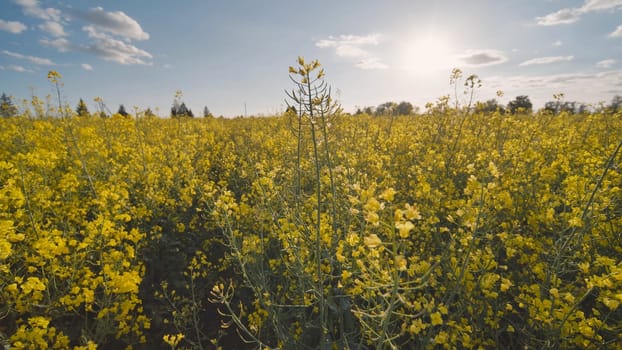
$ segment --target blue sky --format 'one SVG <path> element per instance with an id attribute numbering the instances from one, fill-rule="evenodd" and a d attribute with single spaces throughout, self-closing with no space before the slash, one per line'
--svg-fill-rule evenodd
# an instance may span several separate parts
<path id="1" fill-rule="evenodd" d="M 387 101 L 408 101 L 421 107 L 450 92 L 449 75 L 453 67 L 461 68 L 466 75 L 477 74 L 484 84 L 475 97 L 480 100 L 495 98 L 497 89 L 505 92 L 500 102 L 506 103 L 518 95 L 528 95 L 537 107 L 552 99 L 553 94 L 564 93 L 566 100 L 594 103 L 609 101 L 616 94 L 622 95 L 622 0 L 515 0 L 395 1 L 349 0 L 335 1 L 253 0 L 231 1 L 186 0 L 174 1 L 132 0 L 89 1 L 1 0 L 0 5 L 0 90 L 19 99 L 29 98 L 32 93 L 42 97 L 52 93 L 52 88 L 46 77 L 51 68 L 63 74 L 65 100 L 73 106 L 83 97 L 92 112 L 96 108 L 93 99 L 100 96 L 113 112 L 123 103 L 130 112 L 134 107 L 158 109 L 161 115 L 168 114 L 176 91 L 181 89 L 185 103 L 198 115 L 206 105 L 216 115 L 232 116 L 257 114 L 270 115 L 284 110 L 285 89 L 289 89 L 288 66 L 294 65 L 298 56 L 320 60 L 336 97 L 347 111 L 354 111 L 357 106 L 374 106 Z"/>

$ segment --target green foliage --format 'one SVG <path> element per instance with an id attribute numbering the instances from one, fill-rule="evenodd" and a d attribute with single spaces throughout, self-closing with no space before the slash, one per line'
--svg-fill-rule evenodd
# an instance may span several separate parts
<path id="1" fill-rule="evenodd" d="M 174 105 L 171 110 L 171 116 L 174 117 L 192 117 L 194 116 L 192 111 L 186 107 L 185 103 L 183 101 L 182 103 L 178 105 Z"/>
<path id="2" fill-rule="evenodd" d="M 76 113 L 77 115 L 82 117 L 89 116 L 90 114 L 86 105 L 82 98 L 80 99 L 78 104 L 76 108 Z"/>
<path id="3" fill-rule="evenodd" d="M 118 114 L 125 117 L 129 116 L 129 114 L 126 110 L 123 104 L 121 104 L 118 109 L 117 114 Z"/>
<path id="4" fill-rule="evenodd" d="M 477 102 L 475 108 L 475 112 L 480 113 L 495 113 L 493 112 L 505 113 L 505 108 L 501 105 L 499 103 L 496 99 L 490 99 L 492 100 L 488 100 L 485 102 Z"/>
<path id="5" fill-rule="evenodd" d="M 533 105 L 532 104 L 528 96 L 522 95 L 521 96 L 517 96 L 515 100 L 510 101 L 507 106 L 508 110 L 513 114 L 520 113 L 530 113 L 532 110 Z"/>
<path id="6" fill-rule="evenodd" d="M 182 91 L 178 90 L 175 94 L 173 105 L 171 108 L 171 117 L 194 117 L 194 116 L 193 112 L 189 109 L 187 107 L 183 101 L 181 101 L 182 95 L 183 97 Z"/>
<path id="7" fill-rule="evenodd" d="M 622 96 L 616 95 L 608 106 L 608 110 L 615 113 L 616 112 L 618 112 L 622 110 Z"/>
<path id="8" fill-rule="evenodd" d="M 214 117 L 212 113 L 210 111 L 206 105 L 203 110 L 203 117 L 208 118 L 212 118 Z"/>
<path id="9" fill-rule="evenodd" d="M 19 113 L 11 98 L 4 93 L 0 96 L 0 116 L 4 117 L 8 117 L 15 116 Z"/>
<path id="10" fill-rule="evenodd" d="M 154 117 L 156 116 L 154 112 L 150 109 L 152 108 L 147 108 L 144 112 L 144 116 L 147 117 Z"/>
<path id="11" fill-rule="evenodd" d="M 387 115 L 396 116 L 409 115 L 413 114 L 417 109 L 409 102 L 403 101 L 399 103 L 393 102 L 386 102 L 381 104 L 376 107 L 366 107 L 362 109 L 358 108 L 355 114 L 359 115 L 364 113 L 368 115 L 386 116 Z"/>

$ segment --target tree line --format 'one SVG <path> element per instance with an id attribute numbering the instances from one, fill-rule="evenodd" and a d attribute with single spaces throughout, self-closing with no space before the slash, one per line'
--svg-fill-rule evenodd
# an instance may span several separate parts
<path id="1" fill-rule="evenodd" d="M 482 102 L 478 102 L 472 107 L 475 112 L 497 112 L 514 114 L 520 112 L 533 112 L 533 105 L 528 96 L 522 94 L 504 105 L 493 99 Z M 391 116 L 419 114 L 421 109 L 409 102 L 403 101 L 398 103 L 390 101 L 374 106 L 358 107 L 354 114 L 358 115 L 365 114 L 373 116 Z M 556 114 L 564 112 L 572 114 L 588 113 L 591 108 L 586 104 L 575 101 L 563 101 L 563 94 L 554 95 L 555 100 L 546 102 L 542 109 L 546 112 Z M 19 111 L 11 97 L 3 93 L 0 97 L 0 117 L 9 117 L 18 115 Z M 195 117 L 194 113 L 185 103 L 176 97 L 170 111 L 170 117 Z M 100 101 L 100 110 L 92 115 L 82 97 L 74 110 L 78 116 L 98 115 L 103 117 L 107 116 L 105 105 Z M 622 96 L 616 94 L 609 104 L 604 104 L 595 108 L 597 112 L 606 111 L 615 112 L 622 110 Z M 130 115 L 122 103 L 115 114 L 126 116 Z M 203 110 L 203 117 L 214 117 L 206 105 Z M 141 113 L 145 116 L 156 116 L 150 107 Z"/>
<path id="2" fill-rule="evenodd" d="M 533 111 L 533 104 L 527 95 L 519 95 L 505 105 L 501 104 L 496 98 L 481 102 L 477 102 L 471 107 L 473 111 L 486 113 L 489 112 L 495 112 L 515 114 L 525 112 L 529 113 Z M 390 101 L 375 106 L 357 107 L 355 115 L 366 114 L 372 116 L 392 116 L 418 114 L 420 112 L 420 108 L 404 101 L 399 103 Z M 586 104 L 575 101 L 563 101 L 563 94 L 554 95 L 555 100 L 546 102 L 542 110 L 549 113 L 556 114 L 564 112 L 572 114 L 578 114 L 590 112 L 590 107 Z M 615 112 L 622 110 L 622 96 L 615 95 L 609 104 L 603 104 L 593 109 L 597 112 L 602 112 L 606 111 Z"/>
<path id="3" fill-rule="evenodd" d="M 80 98 L 75 108 L 75 112 L 77 116 L 95 116 L 106 117 L 113 113 L 108 108 L 101 99 L 97 98 L 96 101 L 99 107 L 99 111 L 92 113 L 90 112 L 88 107 L 84 100 Z M 20 113 L 12 98 L 5 93 L 0 96 L 0 117 L 9 117 L 16 116 Z M 186 106 L 185 102 L 180 101 L 176 98 L 173 103 L 170 112 L 170 117 L 193 117 L 195 116 L 191 109 Z M 120 104 L 115 114 L 118 114 L 126 117 L 131 115 L 123 104 Z M 149 107 L 141 112 L 145 116 L 157 116 Z M 203 117 L 213 117 L 213 115 L 206 105 L 203 110 Z"/>

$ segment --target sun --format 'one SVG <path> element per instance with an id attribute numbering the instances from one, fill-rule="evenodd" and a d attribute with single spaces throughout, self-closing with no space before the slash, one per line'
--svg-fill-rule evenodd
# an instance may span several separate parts
<path id="1" fill-rule="evenodd" d="M 401 41 L 401 47 L 398 53 L 398 59 L 400 67 L 407 72 L 419 75 L 424 75 L 436 73 L 440 71 L 448 71 L 457 65 L 456 55 L 451 41 L 447 35 L 438 31 L 415 31 Z"/>

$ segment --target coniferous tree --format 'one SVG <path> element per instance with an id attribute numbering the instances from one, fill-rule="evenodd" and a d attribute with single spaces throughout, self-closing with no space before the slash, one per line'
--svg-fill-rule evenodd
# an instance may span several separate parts
<path id="1" fill-rule="evenodd" d="M 125 109 L 124 105 L 122 103 L 119 107 L 118 111 L 117 113 L 125 117 L 129 115 Z"/>
<path id="2" fill-rule="evenodd" d="M 82 98 L 81 98 L 76 108 L 76 112 L 78 116 L 89 116 L 90 114 L 86 105 Z"/>
<path id="3" fill-rule="evenodd" d="M 187 107 L 184 102 L 180 102 L 182 103 L 180 104 L 176 101 L 175 101 L 171 109 L 171 116 L 174 117 L 194 117 L 194 115 L 192 111 L 188 108 Z"/>
<path id="4" fill-rule="evenodd" d="M 179 108 L 178 113 L 179 116 L 186 116 L 188 114 L 188 110 L 184 102 L 182 102 Z"/>
<path id="5" fill-rule="evenodd" d="M 0 115 L 3 117 L 9 117 L 14 116 L 18 114 L 18 110 L 17 109 L 13 103 L 11 98 L 4 93 L 3 93 L 0 98 Z"/>
<path id="6" fill-rule="evenodd" d="M 176 117 L 178 116 L 178 112 L 180 107 L 178 102 L 175 100 L 172 107 L 171 108 L 171 117 Z"/>
<path id="7" fill-rule="evenodd" d="M 203 117 L 213 117 L 212 113 L 210 111 L 206 105 L 203 110 Z"/>

